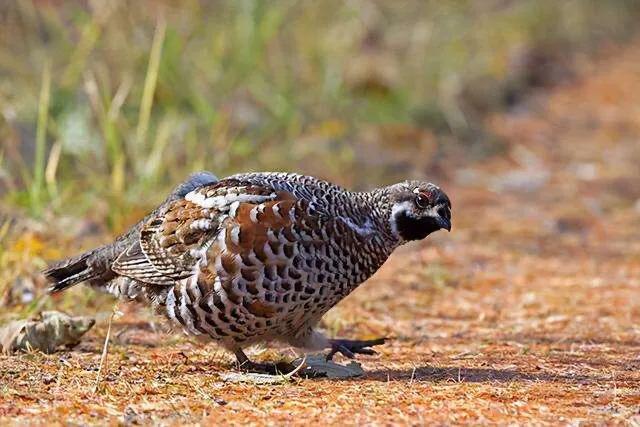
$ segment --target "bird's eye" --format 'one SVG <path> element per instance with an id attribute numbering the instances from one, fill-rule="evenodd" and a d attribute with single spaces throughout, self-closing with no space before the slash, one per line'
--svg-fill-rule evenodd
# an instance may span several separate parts
<path id="1" fill-rule="evenodd" d="M 421 194 L 417 194 L 415 201 L 416 205 L 421 209 L 425 209 L 429 207 L 429 200 L 425 195 Z"/>

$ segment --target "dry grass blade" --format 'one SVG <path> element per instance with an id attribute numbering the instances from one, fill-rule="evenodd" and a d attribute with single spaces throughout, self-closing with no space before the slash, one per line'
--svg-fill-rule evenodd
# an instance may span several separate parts
<path id="1" fill-rule="evenodd" d="M 52 147 L 50 153 L 45 172 L 45 179 L 49 193 L 52 198 L 55 198 L 57 191 L 56 174 L 60 160 L 62 149 L 62 144 L 60 141 L 56 141 Z"/>
<path id="2" fill-rule="evenodd" d="M 136 142 L 139 149 L 144 145 L 149 125 L 149 120 L 153 103 L 153 97 L 157 82 L 162 49 L 166 31 L 166 21 L 163 15 L 159 14 L 158 20 L 153 40 L 146 77 L 145 80 L 136 132 Z"/>
<path id="3" fill-rule="evenodd" d="M 290 372 L 284 375 L 284 377 L 288 379 L 293 377 L 302 369 L 306 367 L 306 364 L 307 356 L 305 355 L 298 366 Z"/>
<path id="4" fill-rule="evenodd" d="M 46 136 L 47 131 L 49 107 L 51 80 L 51 66 L 50 62 L 46 62 L 43 68 L 41 89 L 38 108 L 38 115 L 36 135 L 35 157 L 34 164 L 34 172 L 31 190 L 31 201 L 32 207 L 39 211 L 41 203 L 41 194 L 44 182 L 45 166 Z"/>
<path id="5" fill-rule="evenodd" d="M 107 332 L 106 334 L 97 375 L 95 384 L 93 392 L 95 394 L 99 392 L 102 376 L 103 370 L 107 364 L 108 350 L 112 325 L 115 316 L 118 311 L 118 301 L 114 305 L 110 316 L 109 316 Z"/>

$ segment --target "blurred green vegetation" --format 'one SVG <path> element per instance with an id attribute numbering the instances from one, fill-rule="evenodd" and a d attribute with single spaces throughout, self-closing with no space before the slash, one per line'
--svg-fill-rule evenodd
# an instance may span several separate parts
<path id="1" fill-rule="evenodd" d="M 286 170 L 318 175 L 358 189 L 406 177 L 435 174 L 440 156 L 463 151 L 490 151 L 496 142 L 482 130 L 482 114 L 515 103 L 528 87 L 553 83 L 570 53 L 588 51 L 603 41 L 628 37 L 640 14 L 638 1 L 519 0 L 455 1 L 254 1 L 32 1 L 2 2 L 0 12 L 0 195 L 5 206 L 22 208 L 29 215 L 55 214 L 84 215 L 90 210 L 117 232 L 131 221 L 127 216 L 133 207 L 146 208 L 164 197 L 165 191 L 193 171 L 205 168 L 219 175 L 252 170 Z"/>

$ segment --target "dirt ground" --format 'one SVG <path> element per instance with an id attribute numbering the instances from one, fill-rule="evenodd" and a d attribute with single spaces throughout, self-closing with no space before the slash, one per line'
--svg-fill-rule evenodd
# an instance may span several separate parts
<path id="1" fill-rule="evenodd" d="M 399 250 L 377 275 L 328 314 L 323 324 L 330 333 L 352 338 L 393 337 L 377 356 L 360 358 L 367 375 L 351 380 L 292 380 L 279 386 L 224 383 L 218 375 L 232 368 L 232 358 L 215 347 L 156 330 L 146 310 L 120 306 L 125 315 L 115 321 L 106 371 L 99 392 L 93 392 L 107 324 L 104 318 L 75 351 L 51 355 L 33 354 L 0 358 L 0 424 L 11 422 L 109 423 L 224 424 L 481 424 L 640 424 L 640 165 L 640 43 L 626 48 L 605 50 L 596 60 L 577 59 L 576 77 L 512 112 L 491 117 L 491 128 L 504 139 L 506 153 L 469 166 L 454 166 L 449 181 L 441 183 L 453 201 L 453 230 Z M 251 355 L 261 361 L 294 354 L 291 349 L 256 350 Z"/>

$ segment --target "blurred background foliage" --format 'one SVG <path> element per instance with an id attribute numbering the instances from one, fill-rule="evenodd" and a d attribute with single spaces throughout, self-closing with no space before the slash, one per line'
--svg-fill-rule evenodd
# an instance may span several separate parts
<path id="1" fill-rule="evenodd" d="M 38 218 L 60 215 L 87 216 L 108 225 L 110 233 L 119 232 L 145 209 L 162 199 L 169 188 L 194 170 L 207 169 L 221 176 L 241 171 L 283 170 L 314 174 L 354 188 L 366 188 L 408 177 L 446 175 L 441 158 L 473 160 L 500 151 L 500 140 L 485 130 L 481 122 L 488 112 L 517 106 L 532 88 L 555 84 L 570 75 L 570 59 L 577 53 L 587 53 L 601 42 L 628 37 L 640 16 L 640 3 L 635 1 L 521 0 L 451 1 L 292 1 L 61 1 L 27 0 L 0 3 L 0 196 L 4 210 Z"/>

